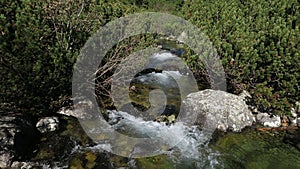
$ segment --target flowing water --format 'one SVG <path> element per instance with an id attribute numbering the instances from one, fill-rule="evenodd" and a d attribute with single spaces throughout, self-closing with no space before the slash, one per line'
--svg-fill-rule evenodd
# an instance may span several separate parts
<path id="1" fill-rule="evenodd" d="M 152 121 L 145 121 L 139 118 L 132 116 L 125 112 L 117 112 L 115 111 L 110 113 L 110 122 L 115 123 L 112 125 L 117 131 L 130 133 L 134 137 L 142 137 L 159 138 L 159 141 L 169 146 L 171 148 L 165 149 L 163 148 L 159 150 L 158 154 L 167 154 L 174 162 L 174 164 L 189 167 L 193 166 L 197 168 L 214 168 L 218 163 L 215 158 L 219 154 L 213 151 L 208 147 L 208 143 L 211 138 L 212 133 L 205 131 L 200 130 L 197 126 L 187 126 L 182 123 L 177 123 L 169 125 Z"/>
<path id="2" fill-rule="evenodd" d="M 276 132 L 260 133 L 252 128 L 247 128 L 241 133 L 237 133 L 227 132 L 229 133 L 203 131 L 196 126 L 188 126 L 182 123 L 175 123 L 170 125 L 153 121 L 146 121 L 141 118 L 135 117 L 125 112 L 115 111 L 109 112 L 109 122 L 114 129 L 121 133 L 128 134 L 133 137 L 154 137 L 159 138 L 161 145 L 167 145 L 167 148 L 162 146 L 157 155 L 148 157 L 136 158 L 128 158 L 122 167 L 137 168 L 145 168 L 184 169 L 188 168 L 192 169 L 233 168 L 261 169 L 268 168 L 278 169 L 291 168 L 300 168 L 300 152 L 296 148 L 282 142 L 285 132 Z M 86 149 L 95 152 L 102 152 L 113 147 L 108 140 Z M 132 154 L 137 153 L 132 150 Z"/>
<path id="3" fill-rule="evenodd" d="M 164 122 L 158 122 L 154 121 L 155 117 L 165 113 L 165 115 L 176 114 L 180 109 L 180 102 L 186 95 L 192 92 L 188 79 L 187 74 L 181 71 L 171 70 L 156 72 L 151 71 L 135 77 L 130 85 L 136 87 L 137 92 L 130 93 L 130 104 L 135 103 L 134 109 L 141 106 L 147 109 L 153 104 L 157 104 L 162 102 L 159 97 L 151 101 L 151 90 L 155 89 L 159 89 L 165 92 L 165 100 L 166 107 L 159 107 L 140 116 L 136 115 L 132 109 L 126 109 L 126 105 L 121 108 L 122 111 L 109 111 L 108 122 L 114 130 L 130 137 L 141 138 L 153 138 L 158 146 L 153 147 L 157 149 L 156 156 L 139 158 L 130 158 L 143 151 L 147 151 L 147 145 L 143 144 L 137 144 L 129 156 L 129 160 L 128 167 L 133 168 L 180 168 L 184 169 L 189 168 L 201 169 L 220 168 L 274 168 L 300 168 L 300 155 L 299 151 L 289 145 L 282 142 L 284 133 L 259 133 L 253 129 L 247 129 L 241 133 L 222 133 L 217 134 L 213 131 L 206 131 L 202 130 L 196 126 L 189 126 L 179 122 L 172 124 L 167 124 Z M 150 63 L 154 63 L 168 60 L 175 57 L 169 53 L 161 53 L 153 56 Z M 107 149 L 113 147 L 108 141 L 103 144 L 99 143 L 93 150 Z M 183 81 L 188 83 L 182 83 L 186 86 L 187 90 L 182 93 L 178 92 L 178 85 L 175 83 Z M 146 142 L 150 144 L 153 142 Z"/>
<path id="4" fill-rule="evenodd" d="M 162 146 L 160 150 L 159 148 L 156 153 L 165 155 L 167 156 L 163 158 L 167 158 L 173 162 L 168 164 L 168 168 L 214 168 L 219 165 L 220 165 L 216 159 L 219 154 L 217 151 L 213 151 L 208 145 L 209 141 L 211 138 L 212 133 L 205 131 L 200 130 L 197 126 L 187 126 L 182 123 L 176 123 L 171 125 L 167 125 L 164 123 L 160 123 L 153 121 L 145 121 L 141 118 L 137 118 L 125 112 L 111 111 L 109 114 L 109 122 L 113 128 L 117 131 L 121 133 L 127 133 L 133 137 L 146 137 L 159 139 L 159 142 L 167 146 Z M 105 141 L 94 146 L 88 148 L 94 151 L 103 151 L 103 149 L 108 150 L 112 148 L 112 146 L 109 141 Z M 147 158 L 148 157 L 144 157 L 140 159 Z M 134 154 L 135 152 L 131 152 Z"/>
<path id="5" fill-rule="evenodd" d="M 180 169 L 198 169 L 227 168 L 231 169 L 238 168 L 261 169 L 268 168 L 277 169 L 292 168 L 300 168 L 300 152 L 296 148 L 282 142 L 285 132 L 276 132 L 260 133 L 252 128 L 245 129 L 242 133 L 225 133 L 213 131 L 206 131 L 201 129 L 197 126 L 189 125 L 179 122 L 172 123 L 167 121 L 157 121 L 156 117 L 162 115 L 169 116 L 173 114 L 178 115 L 180 108 L 180 104 L 186 95 L 194 91 L 193 87 L 189 82 L 188 72 L 181 68 L 178 70 L 171 70 L 163 71 L 156 69 L 150 69 L 135 76 L 130 85 L 130 89 L 134 85 L 134 90 L 129 93 L 129 98 L 118 110 L 112 111 L 107 111 L 107 117 L 106 121 L 109 125 L 107 131 L 115 131 L 121 135 L 112 140 L 110 137 L 115 135 L 104 136 L 102 132 L 97 132 L 97 128 L 90 128 L 91 133 L 96 132 L 97 140 L 97 144 L 86 148 L 78 148 L 74 149 L 70 165 L 77 169 L 79 165 L 83 168 L 116 168 L 123 169 L 127 168 L 142 169 L 150 169 L 154 168 L 171 169 L 175 168 Z M 172 54 L 168 53 L 160 53 L 152 56 L 149 65 L 166 61 L 176 57 Z M 93 124 L 104 123 L 104 121 L 96 121 L 99 119 L 94 119 L 86 124 L 92 126 Z M 157 88 L 165 93 L 160 92 L 150 93 Z M 159 97 L 151 97 L 151 94 L 159 95 Z M 113 154 L 117 152 L 125 157 Z M 153 104 L 159 105 L 153 109 Z M 179 93 L 179 88 L 184 90 Z M 131 143 L 130 138 L 135 138 Z M 176 85 L 180 82 L 181 86 Z"/>
<path id="6" fill-rule="evenodd" d="M 222 165 L 217 160 L 219 153 L 211 149 L 208 145 L 214 131 L 206 131 L 202 130 L 196 126 L 189 126 L 181 122 L 155 121 L 156 117 L 163 115 L 168 116 L 175 115 L 174 117 L 178 115 L 180 108 L 181 101 L 189 94 L 198 90 L 197 85 L 192 79 L 192 73 L 183 64 L 176 68 L 176 63 L 179 62 L 177 56 L 169 52 L 161 52 L 151 56 L 146 70 L 140 73 L 131 80 L 130 88 L 134 87 L 134 91 L 129 92 L 129 101 L 125 101 L 123 106 L 117 111 L 108 111 L 108 120 L 109 126 L 106 130 L 118 132 L 118 136 L 113 139 L 110 138 L 116 135 L 102 136 L 103 140 L 97 138 L 98 144 L 90 149 L 97 151 L 106 150 L 121 155 L 127 156 L 134 159 L 138 163 L 148 158 L 155 158 L 155 156 L 163 156 L 164 161 L 169 165 L 162 168 L 215 168 Z M 167 66 L 168 70 L 160 70 L 155 66 L 162 63 L 170 63 L 171 66 Z M 94 133 L 96 129 L 92 128 L 90 133 Z M 99 134 L 103 133 L 103 129 Z M 122 145 L 127 142 L 127 145 Z M 161 92 L 156 92 L 158 90 Z"/>

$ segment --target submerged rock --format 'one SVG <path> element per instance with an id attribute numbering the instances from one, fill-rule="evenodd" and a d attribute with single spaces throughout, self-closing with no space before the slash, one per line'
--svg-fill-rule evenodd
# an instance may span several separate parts
<path id="1" fill-rule="evenodd" d="M 67 165 L 71 154 L 80 147 L 84 147 L 95 144 L 85 133 L 77 119 L 72 117 L 62 116 L 41 118 L 37 124 L 37 117 L 30 116 L 29 113 L 2 112 L 0 111 L 0 168 L 54 168 L 68 168 Z M 59 121 L 59 130 L 57 125 Z M 48 132 L 48 131 L 56 130 L 53 132 Z M 37 128 L 39 128 L 41 132 L 39 132 Z"/>
<path id="2" fill-rule="evenodd" d="M 284 133 L 290 131 L 279 132 L 277 134 L 266 132 L 258 132 L 253 128 L 247 128 L 241 133 L 231 133 L 233 132 L 222 133 L 222 135 L 217 135 L 216 142 L 211 142 L 210 147 L 220 153 L 218 160 L 223 165 L 219 168 L 245 168 L 254 168 L 272 168 L 276 169 L 291 168 L 300 168 L 299 158 L 300 152 L 296 149 L 288 144 L 283 143 L 284 138 Z M 294 129 L 293 132 L 297 132 Z M 294 142 L 296 145 L 297 141 Z M 299 138 L 298 141 L 299 144 Z"/>
<path id="3" fill-rule="evenodd" d="M 69 168 L 68 163 L 73 153 L 79 149 L 84 148 L 95 143 L 87 136 L 85 132 L 82 128 L 79 122 L 76 118 L 65 116 L 59 116 L 54 118 L 59 122 L 59 129 L 52 132 L 45 132 L 41 134 L 41 138 L 37 144 L 35 156 L 31 158 L 30 163 L 24 163 L 24 161 L 19 161 L 21 162 L 14 164 L 17 166 L 25 166 L 29 165 L 34 167 L 54 168 Z M 46 128 L 47 131 L 49 130 Z M 50 120 L 51 121 L 54 119 Z"/>
<path id="4" fill-rule="evenodd" d="M 165 122 L 166 124 L 170 124 L 174 123 L 176 119 L 175 115 L 165 116 L 167 115 L 163 115 L 156 117 L 155 121 L 162 123 Z"/>
<path id="5" fill-rule="evenodd" d="M 138 168 L 156 168 L 173 169 L 176 165 L 174 163 L 171 158 L 166 155 L 159 155 L 157 156 L 150 157 L 144 158 L 140 158 L 136 159 L 136 163 Z"/>
<path id="6" fill-rule="evenodd" d="M 185 122 L 189 123 L 193 123 L 197 124 L 204 129 L 209 130 L 213 130 L 217 128 L 223 131 L 227 131 L 229 129 L 238 132 L 242 130 L 245 126 L 251 126 L 254 120 L 254 117 L 248 108 L 247 104 L 245 103 L 244 98 L 239 96 L 222 91 L 208 89 L 198 92 L 189 94 L 185 100 L 183 101 L 181 114 L 179 115 L 179 119 Z"/>
<path id="7" fill-rule="evenodd" d="M 59 125 L 59 121 L 57 117 L 43 117 L 45 118 L 41 118 L 37 123 L 36 126 L 38 130 L 42 133 L 44 133 L 54 131 L 58 129 Z"/>

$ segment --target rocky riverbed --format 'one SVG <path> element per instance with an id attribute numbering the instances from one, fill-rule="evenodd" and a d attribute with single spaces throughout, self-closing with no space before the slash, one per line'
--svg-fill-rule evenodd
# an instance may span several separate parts
<path id="1" fill-rule="evenodd" d="M 280 127 L 282 119 L 275 116 L 276 121 L 276 125 L 270 124 L 274 121 L 274 117 L 258 112 L 251 112 L 251 108 L 247 109 L 244 101 L 244 97 L 218 91 L 208 90 L 198 92 L 188 95 L 182 106 L 188 114 L 190 109 L 198 115 L 195 124 L 198 125 L 196 130 L 188 129 L 193 132 L 187 137 L 190 142 L 189 144 L 195 146 L 184 148 L 184 143 L 178 147 L 172 148 L 161 155 L 153 157 L 137 159 L 118 156 L 103 150 L 104 144 L 100 144 L 93 141 L 82 128 L 77 118 L 68 115 L 56 114 L 50 117 L 33 117 L 28 114 L 13 112 L 7 112 L 2 109 L 0 120 L 0 132 L 1 136 L 0 157 L 0 168 L 8 168 L 12 167 L 17 168 L 56 168 L 95 168 L 99 167 L 110 168 L 142 168 L 146 166 L 150 167 L 157 164 L 163 168 L 172 168 L 175 166 L 186 166 L 190 157 L 186 159 L 182 158 L 178 161 L 174 160 L 176 152 L 182 154 L 184 151 L 198 149 L 195 153 L 203 160 L 203 156 L 210 157 L 215 160 L 213 164 L 206 164 L 213 166 L 229 166 L 234 160 L 237 166 L 251 166 L 262 165 L 268 163 L 269 166 L 290 166 L 299 167 L 298 163 L 300 152 L 300 139 L 299 130 L 271 130 L 261 133 L 255 128 L 274 127 L 272 128 Z M 228 111 L 228 109 L 219 109 L 213 104 L 214 109 L 208 109 L 205 106 L 211 98 L 207 96 L 208 93 L 217 95 L 224 94 L 227 100 L 226 104 L 229 108 L 236 111 Z M 209 142 L 197 140 L 201 133 L 202 126 L 209 127 L 210 135 L 205 135 Z M 297 104 L 293 110 L 298 116 L 287 117 L 289 119 L 297 119 L 299 114 Z M 194 160 L 194 165 L 190 168 L 198 168 L 203 165 L 199 163 L 199 159 Z M 265 162 L 257 162 L 254 153 L 258 155 L 264 151 L 265 156 L 261 155 L 260 160 Z M 271 161 L 277 160 L 278 156 L 286 158 L 279 164 Z M 173 125 L 185 120 L 179 116 Z M 242 159 L 247 161 L 241 164 L 237 162 Z M 235 157 L 225 155 L 228 154 L 233 154 L 237 153 Z M 216 121 L 213 117 L 223 117 Z M 236 145 L 235 151 L 229 148 Z M 70 113 L 72 109 L 63 108 Z M 159 122 L 150 122 L 149 125 L 152 125 Z M 200 147 L 205 147 L 206 151 L 202 151 Z M 288 125 L 295 125 L 290 120 Z M 273 156 L 271 150 L 277 151 Z M 212 115 L 218 111 L 219 115 Z M 256 148 L 255 144 L 262 145 Z M 259 117 L 264 116 L 264 121 Z M 211 130 L 212 127 L 219 130 Z M 205 118 L 205 123 L 201 120 Z M 265 123 L 268 119 L 270 123 Z M 235 130 L 237 133 L 230 132 Z M 161 124 L 163 129 L 164 124 Z"/>

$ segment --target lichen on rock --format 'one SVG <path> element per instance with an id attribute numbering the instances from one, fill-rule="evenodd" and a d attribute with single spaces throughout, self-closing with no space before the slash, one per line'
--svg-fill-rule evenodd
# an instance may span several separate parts
<path id="1" fill-rule="evenodd" d="M 197 124 L 202 128 L 206 130 L 214 130 L 218 128 L 223 131 L 231 130 L 238 132 L 242 130 L 245 126 L 251 126 L 254 120 L 254 117 L 248 107 L 243 98 L 239 96 L 222 91 L 216 90 L 207 89 L 199 92 L 189 94 L 183 102 L 181 109 L 181 113 L 178 119 L 187 123 Z"/>

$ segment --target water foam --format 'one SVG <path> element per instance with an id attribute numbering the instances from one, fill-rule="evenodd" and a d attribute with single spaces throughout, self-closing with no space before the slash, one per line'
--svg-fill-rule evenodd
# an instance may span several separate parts
<path id="1" fill-rule="evenodd" d="M 211 150 L 208 146 L 208 144 L 212 134 L 211 132 L 201 130 L 198 126 L 188 126 L 181 122 L 175 122 L 175 124 L 167 125 L 163 123 L 159 123 L 154 121 L 145 121 L 141 118 L 135 117 L 125 112 L 117 111 L 110 111 L 109 116 L 109 122 L 114 129 L 119 132 L 124 133 L 130 133 L 130 136 L 135 137 L 143 137 L 152 138 L 160 141 L 160 143 L 168 145 L 170 147 L 167 149 L 159 149 L 160 153 L 169 155 L 174 162 L 174 163 L 179 165 L 182 164 L 187 165 L 192 163 L 194 167 L 199 168 L 215 168 L 212 166 L 218 165 L 218 161 L 216 159 L 218 153 Z"/>

